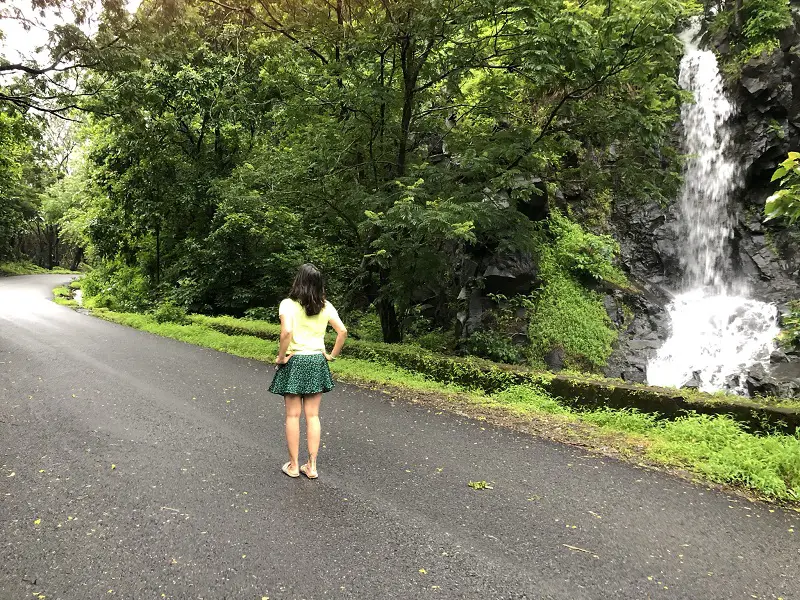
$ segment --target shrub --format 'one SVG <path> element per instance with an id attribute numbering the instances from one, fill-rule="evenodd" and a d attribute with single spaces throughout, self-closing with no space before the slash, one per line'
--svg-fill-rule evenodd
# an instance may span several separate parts
<path id="1" fill-rule="evenodd" d="M 797 300 L 789 302 L 789 312 L 781 318 L 781 332 L 778 338 L 779 343 L 786 349 L 796 349 L 800 348 L 800 300 Z"/>
<path id="2" fill-rule="evenodd" d="M 744 16 L 743 34 L 749 40 L 760 42 L 773 37 L 777 33 L 791 24 L 791 13 L 788 2 L 784 0 L 748 0 L 743 4 Z"/>
<path id="3" fill-rule="evenodd" d="M 619 252 L 619 244 L 610 235 L 597 235 L 584 231 L 580 225 L 571 221 L 566 217 L 554 210 L 549 219 L 549 230 L 554 239 L 547 253 L 543 254 L 540 266 L 544 278 L 566 270 L 578 276 L 586 275 L 598 281 L 605 281 L 623 287 L 628 285 L 626 276 L 613 264 Z"/>
<path id="4" fill-rule="evenodd" d="M 153 312 L 153 318 L 159 323 L 163 323 L 170 322 L 180 324 L 184 324 L 188 323 L 188 318 L 185 310 L 171 302 L 162 302 Z"/>
<path id="5" fill-rule="evenodd" d="M 0 263 L 0 275 L 21 275 L 47 273 L 50 272 L 45 269 L 28 261 L 15 261 L 13 262 L 8 262 Z"/>
<path id="6" fill-rule="evenodd" d="M 530 314 L 529 336 L 531 341 L 532 360 L 535 365 L 543 366 L 545 357 L 553 348 L 562 347 L 565 353 L 565 363 L 568 368 L 596 370 L 605 365 L 612 351 L 612 345 L 618 334 L 614 329 L 598 293 L 583 288 L 574 278 L 561 274 L 551 278 L 538 293 L 534 309 Z"/>
<path id="7" fill-rule="evenodd" d="M 523 349 L 516 345 L 506 336 L 499 332 L 491 331 L 479 331 L 472 334 L 467 341 L 466 346 L 466 350 L 471 354 L 494 361 L 509 364 L 520 363 L 524 361 Z"/>
<path id="8" fill-rule="evenodd" d="M 88 306 L 106 308 L 122 312 L 140 312 L 152 307 L 152 296 L 148 280 L 138 268 L 125 265 L 118 261 L 108 261 L 101 264 L 91 271 L 83 280 L 82 288 Z"/>
<path id="9" fill-rule="evenodd" d="M 245 311 L 245 319 L 249 320 L 270 321 L 274 320 L 278 312 L 274 309 L 269 309 L 265 307 L 254 307 Z"/>
<path id="10" fill-rule="evenodd" d="M 553 212 L 548 222 L 549 235 L 539 242 L 539 276 L 543 284 L 533 295 L 528 310 L 532 365 L 540 367 L 544 366 L 544 358 L 553 349 L 562 347 L 567 368 L 596 371 L 605 365 L 618 335 L 604 307 L 599 293 L 586 288 L 581 282 L 587 278 L 621 287 L 628 287 L 627 277 L 613 264 L 620 249 L 611 236 L 591 234 L 557 212 Z"/>
<path id="11" fill-rule="evenodd" d="M 441 353 L 451 353 L 455 350 L 456 341 L 453 332 L 446 332 L 442 330 L 436 330 L 421 335 L 411 340 L 411 342 L 429 351 Z"/>
<path id="12" fill-rule="evenodd" d="M 348 327 L 353 337 L 362 340 L 379 342 L 383 340 L 383 336 L 379 316 L 373 311 L 360 314 L 352 314 L 351 319 L 352 325 Z"/>

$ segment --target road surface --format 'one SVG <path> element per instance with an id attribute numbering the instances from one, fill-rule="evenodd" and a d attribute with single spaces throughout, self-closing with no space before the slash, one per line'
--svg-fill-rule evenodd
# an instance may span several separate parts
<path id="1" fill-rule="evenodd" d="M 272 373 L 270 366 L 117 326 L 51 303 L 50 290 L 70 277 L 48 275 L 0 279 L 0 599 L 159 599 L 463 598 L 642 599 L 800 598 L 800 513 L 749 502 L 665 475 L 454 415 L 390 399 L 384 394 L 341 383 L 322 403 L 323 440 L 317 481 L 289 479 L 278 470 L 285 459 L 281 399 L 266 392 Z M 470 480 L 494 483 L 491 490 L 473 490 L 467 485 Z"/>

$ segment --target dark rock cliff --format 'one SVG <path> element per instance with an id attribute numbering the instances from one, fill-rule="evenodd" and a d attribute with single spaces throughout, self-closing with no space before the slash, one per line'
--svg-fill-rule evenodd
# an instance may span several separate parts
<path id="1" fill-rule="evenodd" d="M 777 188 L 770 181 L 777 164 L 784 160 L 788 152 L 800 148 L 800 12 L 794 11 L 794 24 L 779 34 L 780 48 L 773 53 L 753 59 L 744 66 L 741 77 L 732 87 L 731 94 L 739 109 L 735 123 L 737 147 L 741 151 L 742 187 L 737 201 L 738 217 L 732 248 L 733 264 L 751 285 L 752 294 L 757 298 L 781 304 L 800 297 L 800 229 L 783 227 L 778 223 L 763 223 L 763 208 L 765 201 Z"/>

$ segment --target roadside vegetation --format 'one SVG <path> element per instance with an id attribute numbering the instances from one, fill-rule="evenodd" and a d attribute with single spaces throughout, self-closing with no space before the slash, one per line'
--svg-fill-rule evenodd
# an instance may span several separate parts
<path id="1" fill-rule="evenodd" d="M 78 307 L 78 303 L 73 297 L 73 288 L 61 286 L 53 289 L 54 302 L 60 305 L 74 307 Z"/>
<path id="2" fill-rule="evenodd" d="M 39 274 L 73 274 L 76 272 L 59 267 L 52 269 L 47 269 L 39 266 L 29 261 L 11 261 L 7 262 L 0 262 L 0 276 Z"/>
<path id="3" fill-rule="evenodd" d="M 595 408 L 583 409 L 552 395 L 537 384 L 513 385 L 490 393 L 478 387 L 432 380 L 426 373 L 398 366 L 376 354 L 369 360 L 345 356 L 331 365 L 335 375 L 341 380 L 380 387 L 391 392 L 443 407 L 463 411 L 478 419 L 519 426 L 554 439 L 576 443 L 637 462 L 687 471 L 701 480 L 733 486 L 765 499 L 800 502 L 800 430 L 794 436 L 771 431 L 751 432 L 727 415 L 702 415 L 690 412 L 671 419 L 630 409 Z M 175 314 L 179 322 L 166 318 L 165 311 L 148 314 L 122 313 L 96 307 L 92 313 L 106 320 L 197 345 L 267 363 L 273 362 L 277 349 L 277 340 L 263 338 L 277 335 L 279 327 L 273 323 L 227 317 Z"/>

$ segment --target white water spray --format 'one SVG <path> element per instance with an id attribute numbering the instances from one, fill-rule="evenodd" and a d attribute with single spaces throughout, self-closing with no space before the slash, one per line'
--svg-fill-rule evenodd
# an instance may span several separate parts
<path id="1" fill-rule="evenodd" d="M 738 186 L 739 168 L 731 153 L 732 144 L 727 122 L 735 109 L 726 97 L 714 53 L 700 49 L 697 41 L 701 22 L 697 20 L 681 37 L 686 49 L 680 68 L 679 85 L 694 93 L 694 102 L 682 106 L 682 121 L 685 133 L 685 151 L 690 157 L 685 168 L 685 181 L 680 199 L 679 224 L 683 242 L 681 258 L 686 292 L 677 295 L 668 309 L 672 325 L 671 335 L 648 366 L 647 379 L 651 385 L 679 386 L 698 378 L 702 391 L 716 391 L 725 387 L 729 376 L 743 374 L 747 368 L 758 362 L 767 365 L 778 332 L 776 307 L 746 298 L 746 286 L 724 280 L 726 240 L 731 239 L 733 224 L 729 203 L 730 195 Z M 732 385 L 743 393 L 743 381 Z"/>

